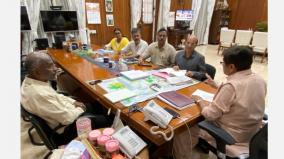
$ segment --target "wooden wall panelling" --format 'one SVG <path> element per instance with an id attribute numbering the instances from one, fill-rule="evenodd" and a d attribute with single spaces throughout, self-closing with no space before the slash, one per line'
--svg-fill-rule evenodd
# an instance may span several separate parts
<path id="1" fill-rule="evenodd" d="M 94 44 L 102 46 L 108 43 L 114 36 L 113 29 L 118 26 L 121 30 L 124 37 L 125 35 L 129 40 L 131 39 L 130 34 L 130 17 L 131 19 L 130 10 L 130 0 L 113 0 L 113 12 L 107 13 L 106 13 L 105 9 L 105 0 L 86 0 L 86 2 L 98 3 L 100 4 L 100 8 L 101 24 L 88 24 L 87 22 L 86 26 L 91 30 L 96 30 L 96 34 L 92 34 L 91 37 L 91 43 Z M 107 26 L 106 23 L 106 15 L 107 14 L 113 14 L 114 20 L 114 26 Z"/>
<path id="2" fill-rule="evenodd" d="M 146 41 L 148 44 L 152 43 L 152 33 L 153 23 L 151 24 L 142 24 L 141 29 L 141 35 L 142 39 Z"/>
<path id="3" fill-rule="evenodd" d="M 175 0 L 171 1 L 170 11 L 175 11 L 179 9 L 191 9 L 192 7 L 192 0 Z"/>
<path id="4" fill-rule="evenodd" d="M 90 39 L 92 44 L 103 45 L 102 41 L 104 36 L 103 35 L 102 26 L 105 22 L 105 19 L 102 13 L 104 12 L 102 12 L 104 9 L 104 5 L 100 2 L 103 0 L 86 0 L 85 2 L 95 3 L 99 3 L 101 20 L 101 24 L 88 24 L 87 19 L 86 22 L 86 27 L 87 27 L 91 30 L 96 30 L 96 34 L 92 34 L 90 35 Z"/>
<path id="5" fill-rule="evenodd" d="M 229 28 L 236 29 L 248 29 L 250 28 L 255 29 L 255 26 L 257 22 L 263 21 L 267 21 L 267 0 L 228 0 L 228 2 L 229 6 L 232 11 L 232 18 L 229 25 Z"/>

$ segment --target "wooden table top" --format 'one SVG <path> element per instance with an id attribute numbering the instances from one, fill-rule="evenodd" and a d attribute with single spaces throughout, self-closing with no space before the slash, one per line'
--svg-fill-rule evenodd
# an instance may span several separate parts
<path id="1" fill-rule="evenodd" d="M 116 77 L 115 73 L 113 73 L 90 62 L 85 59 L 80 57 L 75 54 L 66 51 L 61 49 L 48 49 L 48 52 L 56 63 L 64 70 L 72 76 L 76 80 L 79 82 L 81 87 L 96 100 L 100 102 L 104 106 L 107 108 L 112 108 L 112 112 L 115 113 L 117 108 L 121 110 L 121 118 L 126 121 L 129 126 L 139 132 L 139 136 L 143 135 L 149 139 L 152 142 L 159 146 L 166 142 L 162 136 L 153 135 L 149 132 L 150 127 L 154 126 L 154 123 L 147 121 L 146 123 L 144 120 L 144 114 L 141 112 L 137 112 L 128 114 L 128 108 L 122 105 L 120 102 L 116 103 L 110 103 L 103 95 L 107 92 L 100 87 L 96 85 L 90 85 L 85 81 L 96 80 L 102 80 Z M 174 110 L 180 114 L 181 119 L 177 118 L 172 120 L 169 124 L 177 131 L 185 130 L 186 128 L 184 122 L 191 126 L 202 120 L 199 106 L 195 105 L 191 107 L 186 108 L 180 111 L 172 107 L 156 98 L 153 100 L 162 107 L 169 107 Z M 197 84 L 177 91 L 180 93 L 189 96 L 197 89 L 200 89 L 208 92 L 215 93 L 216 89 L 202 82 Z M 134 64 L 129 66 L 132 69 L 139 70 L 149 70 L 154 68 L 154 66 L 150 67 L 145 67 Z M 147 104 L 149 100 L 138 104 L 139 106 L 143 107 Z M 170 129 L 164 130 L 164 132 L 168 134 L 170 133 Z"/>

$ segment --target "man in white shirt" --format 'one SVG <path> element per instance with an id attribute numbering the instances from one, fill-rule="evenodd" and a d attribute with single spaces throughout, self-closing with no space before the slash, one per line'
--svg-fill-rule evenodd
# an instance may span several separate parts
<path id="1" fill-rule="evenodd" d="M 51 87 L 48 81 L 55 79 L 57 69 L 54 63 L 49 55 L 43 52 L 34 53 L 28 54 L 26 60 L 25 65 L 27 69 L 28 73 L 23 82 L 21 88 L 21 103 L 25 110 L 44 119 L 51 128 L 54 128 L 61 124 L 65 126 L 57 130 L 60 137 L 55 141 L 57 145 L 66 144 L 76 137 L 77 137 L 76 124 L 76 119 L 81 116 L 88 114 L 97 114 L 101 110 L 96 109 L 99 105 L 86 105 L 83 103 L 75 100 L 71 98 L 58 93 Z M 96 115 L 92 119 L 92 128 L 97 128 L 109 126 L 112 122 L 102 115 Z M 28 135 L 28 130 L 22 130 L 22 132 Z M 32 123 L 25 123 L 30 124 L 29 128 Z"/>
<path id="2" fill-rule="evenodd" d="M 126 57 L 134 57 L 138 58 L 146 49 L 148 47 L 148 43 L 145 41 L 141 39 L 141 34 L 139 29 L 137 28 L 132 28 L 131 32 L 133 40 L 128 43 L 121 51 L 121 54 L 125 54 Z"/>

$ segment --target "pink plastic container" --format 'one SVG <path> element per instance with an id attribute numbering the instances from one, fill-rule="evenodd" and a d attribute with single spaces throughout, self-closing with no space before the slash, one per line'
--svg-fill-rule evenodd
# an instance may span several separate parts
<path id="1" fill-rule="evenodd" d="M 113 134 L 115 130 L 112 128 L 105 128 L 103 131 L 103 135 L 113 136 L 111 135 Z"/>
<path id="2" fill-rule="evenodd" d="M 100 135 L 101 137 L 101 131 L 97 129 L 98 130 L 93 130 L 90 132 L 89 133 L 88 138 L 91 143 L 95 146 L 97 146 L 97 139 Z"/>
<path id="3" fill-rule="evenodd" d="M 79 117 L 81 118 L 77 119 L 76 124 L 77 132 L 78 136 L 80 136 L 84 135 L 84 137 L 87 137 L 89 132 L 92 130 L 91 124 L 91 120 L 89 118 L 85 117 Z"/>
<path id="4" fill-rule="evenodd" d="M 107 135 L 102 135 L 97 138 L 97 142 L 98 148 L 101 154 L 104 155 L 106 154 L 105 148 L 105 144 L 109 139 L 110 141 L 111 137 Z"/>
<path id="5" fill-rule="evenodd" d="M 111 159 L 114 155 L 119 154 L 119 142 L 117 140 L 113 139 L 114 140 L 109 140 L 105 143 L 106 153 L 107 158 Z"/>

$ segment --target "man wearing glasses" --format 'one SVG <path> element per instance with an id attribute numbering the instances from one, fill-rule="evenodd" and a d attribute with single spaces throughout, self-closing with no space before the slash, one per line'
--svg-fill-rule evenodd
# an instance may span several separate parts
<path id="1" fill-rule="evenodd" d="M 185 49 L 178 52 L 175 58 L 175 63 L 177 64 L 173 67 L 175 70 L 179 70 L 179 69 L 183 70 L 187 70 L 186 75 L 192 78 L 194 78 L 198 80 L 201 80 L 205 78 L 206 69 L 205 64 L 205 60 L 204 56 L 199 53 L 195 50 L 195 48 L 198 42 L 198 40 L 196 36 L 188 34 L 185 43 Z"/>

